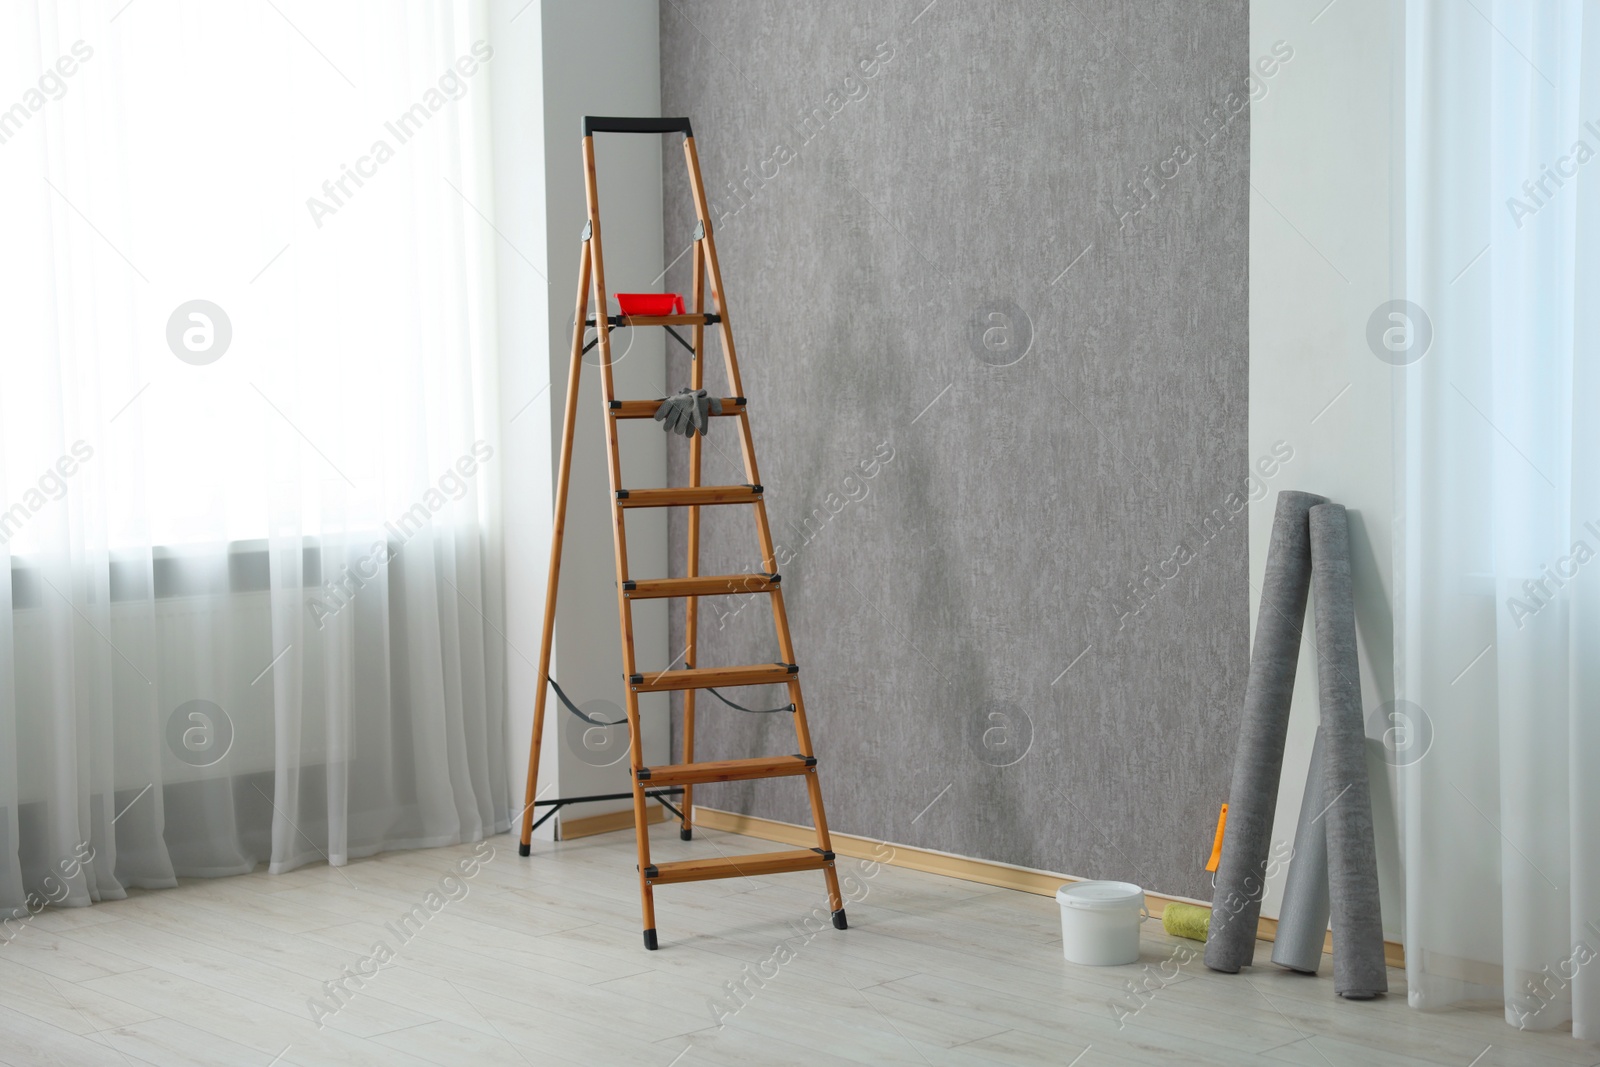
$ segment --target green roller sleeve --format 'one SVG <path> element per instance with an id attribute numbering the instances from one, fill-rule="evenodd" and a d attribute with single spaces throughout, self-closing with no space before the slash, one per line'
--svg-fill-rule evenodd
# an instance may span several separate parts
<path id="1" fill-rule="evenodd" d="M 1168 934 L 1202 942 L 1206 941 L 1211 917 L 1211 909 L 1172 901 L 1165 906 L 1162 917 L 1163 927 Z"/>

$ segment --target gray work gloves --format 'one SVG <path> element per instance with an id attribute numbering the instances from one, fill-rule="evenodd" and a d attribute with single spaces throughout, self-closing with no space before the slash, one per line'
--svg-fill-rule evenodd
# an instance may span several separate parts
<path id="1" fill-rule="evenodd" d="M 669 433 L 680 433 L 686 437 L 692 437 L 697 430 L 703 438 L 707 432 L 709 415 L 720 415 L 722 410 L 721 399 L 708 395 L 705 389 L 694 390 L 684 387 L 663 401 L 654 416 L 655 420 L 663 423 L 663 429 Z"/>

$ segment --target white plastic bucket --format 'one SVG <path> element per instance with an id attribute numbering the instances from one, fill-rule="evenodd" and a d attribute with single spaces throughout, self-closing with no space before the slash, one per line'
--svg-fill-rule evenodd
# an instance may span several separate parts
<path id="1" fill-rule="evenodd" d="M 1139 939 L 1141 921 L 1148 917 L 1142 887 L 1131 883 L 1112 881 L 1086 881 L 1062 886 L 1055 895 L 1060 907 L 1064 957 L 1070 962 L 1081 965 L 1100 966 L 1123 965 L 1137 962 L 1140 956 Z"/>

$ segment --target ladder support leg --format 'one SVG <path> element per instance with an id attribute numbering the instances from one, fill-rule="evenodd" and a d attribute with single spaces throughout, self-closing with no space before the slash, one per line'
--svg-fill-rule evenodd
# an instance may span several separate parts
<path id="1" fill-rule="evenodd" d="M 549 681 L 550 664 L 564 537 L 564 532 L 575 430 L 577 404 L 581 381 L 583 328 L 592 267 L 589 244 L 584 243 L 580 255 L 579 286 L 575 304 L 574 335 L 565 402 L 562 439 L 552 534 L 532 733 L 518 854 L 525 857 L 530 855 L 535 803 Z"/>
<path id="2" fill-rule="evenodd" d="M 695 506 L 688 509 L 686 578 L 699 575 L 701 508 Z M 695 758 L 695 724 L 697 693 L 688 689 L 683 698 L 683 763 L 693 763 Z M 686 666 L 693 669 L 697 664 L 698 624 L 698 596 L 686 597 Z M 704 386 L 704 324 L 699 322 L 692 329 L 691 388 L 698 390 Z M 704 262 L 701 243 L 696 241 L 692 258 L 693 280 L 693 312 L 698 315 L 704 312 Z M 702 438 L 697 433 L 690 441 L 689 485 L 696 488 L 702 483 Z M 684 786 L 680 840 L 690 840 L 693 836 L 693 786 Z"/>
<path id="3" fill-rule="evenodd" d="M 684 692 L 683 709 L 683 738 L 682 743 L 683 763 L 694 763 L 694 748 L 696 691 L 689 690 Z M 693 784 L 685 784 L 683 788 L 680 829 L 680 839 L 686 841 L 691 840 L 693 836 Z M 688 609 L 691 633 L 694 625 L 694 601 L 692 598 Z"/>

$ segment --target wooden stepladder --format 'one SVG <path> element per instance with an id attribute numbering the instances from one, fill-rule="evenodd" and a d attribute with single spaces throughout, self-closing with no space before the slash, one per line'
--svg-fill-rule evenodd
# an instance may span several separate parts
<path id="1" fill-rule="evenodd" d="M 519 852 L 529 856 L 535 807 L 549 807 L 539 823 L 567 804 L 629 797 L 625 794 L 535 800 L 550 664 L 580 377 L 585 352 L 598 346 L 613 514 L 616 578 L 626 692 L 625 715 L 630 734 L 631 797 L 634 811 L 645 948 L 657 949 L 653 894 L 656 885 L 817 869 L 823 871 L 835 928 L 846 929 L 846 923 L 768 520 L 728 312 L 691 126 L 687 118 L 616 118 L 584 117 L 582 141 L 588 220 L 583 232 L 530 757 Z M 592 135 L 599 132 L 647 134 L 680 133 L 698 223 L 693 244 L 693 305 L 687 314 L 609 316 Z M 720 326 L 727 382 L 733 396 L 722 398 L 720 415 L 736 425 L 748 484 L 731 486 L 701 486 L 702 439 L 691 435 L 688 487 L 631 489 L 622 486 L 617 419 L 651 419 L 663 400 L 617 400 L 614 393 L 610 330 L 626 326 L 689 326 L 691 352 L 693 390 L 703 388 L 705 327 Z M 692 839 L 692 791 L 695 784 L 786 777 L 804 777 L 816 829 L 816 848 L 652 864 L 647 819 L 647 801 L 680 798 L 681 838 Z M 787 685 L 798 754 L 694 763 L 697 690 L 776 683 Z M 755 666 L 705 667 L 697 666 L 697 603 L 702 596 L 769 595 L 782 662 Z M 687 507 L 687 576 L 679 578 L 633 578 L 627 560 L 625 514 L 633 507 Z M 699 572 L 700 508 L 735 504 L 751 507 L 764 573 L 703 577 Z M 632 624 L 632 601 L 670 596 L 685 599 L 687 647 L 683 669 L 641 670 L 636 663 Z M 683 764 L 647 766 L 643 760 L 638 694 L 683 690 Z M 715 310 L 705 310 L 707 287 Z M 586 345 L 587 329 L 596 333 Z"/>

